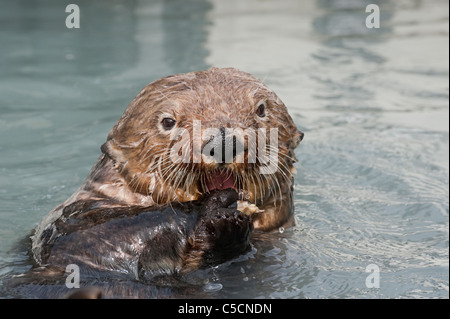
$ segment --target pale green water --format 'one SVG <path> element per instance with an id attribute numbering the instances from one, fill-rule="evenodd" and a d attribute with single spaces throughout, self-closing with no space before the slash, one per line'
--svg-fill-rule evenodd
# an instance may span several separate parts
<path id="1" fill-rule="evenodd" d="M 191 278 L 198 286 L 198 296 L 259 298 L 449 298 L 449 78 L 448 1 L 351 1 L 197 0 L 187 1 L 76 1 L 81 10 L 81 29 L 70 30 L 65 27 L 65 4 L 58 1 L 0 1 L 0 281 L 27 269 L 25 251 L 10 251 L 52 208 L 67 198 L 81 184 L 100 153 L 99 148 L 127 105 L 145 84 L 166 75 L 218 66 L 233 66 L 255 74 L 273 88 L 287 105 L 298 126 L 307 135 L 296 153 L 299 160 L 295 189 L 296 227 L 257 243 L 250 254 L 201 274 L 201 279 Z M 376 2 L 381 8 L 381 29 L 367 29 L 365 6 Z M 380 288 L 367 288 L 365 267 L 374 263 L 380 268 Z M 213 285 L 201 285 L 206 277 Z"/>

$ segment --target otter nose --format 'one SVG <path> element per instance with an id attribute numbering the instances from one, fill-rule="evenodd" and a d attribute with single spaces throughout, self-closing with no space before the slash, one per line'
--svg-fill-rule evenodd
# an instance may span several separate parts
<path id="1" fill-rule="evenodd" d="M 221 127 L 215 135 L 211 136 L 208 142 L 203 146 L 202 151 L 203 155 L 210 158 L 207 160 L 213 160 L 217 163 L 229 163 L 233 162 L 237 155 L 241 154 L 243 151 L 243 146 L 238 141 L 235 135 L 227 132 L 225 128 Z"/>

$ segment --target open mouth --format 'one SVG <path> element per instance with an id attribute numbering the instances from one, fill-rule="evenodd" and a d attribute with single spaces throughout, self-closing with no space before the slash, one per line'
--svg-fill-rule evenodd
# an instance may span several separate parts
<path id="1" fill-rule="evenodd" d="M 231 188 L 237 190 L 235 183 L 235 177 L 233 172 L 229 170 L 214 170 L 206 176 L 205 181 L 205 185 L 208 192 L 215 190 L 223 190 Z"/>
<path id="2" fill-rule="evenodd" d="M 249 216 L 250 216 L 256 213 L 261 213 L 265 211 L 260 208 L 250 201 L 251 197 L 249 192 L 242 189 L 239 185 L 240 184 L 233 171 L 226 169 L 217 169 L 210 172 L 206 175 L 203 188 L 209 193 L 215 190 L 220 190 L 233 189 L 239 193 L 239 199 L 236 203 L 236 209 Z"/>
<path id="3" fill-rule="evenodd" d="M 202 176 L 198 182 L 198 187 L 199 193 L 205 195 L 206 193 L 210 193 L 216 190 L 220 191 L 228 189 L 232 189 L 238 192 L 240 200 L 243 201 L 254 202 L 253 193 L 244 186 L 243 179 L 232 170 L 227 168 L 217 168 L 215 169 L 203 172 Z"/>

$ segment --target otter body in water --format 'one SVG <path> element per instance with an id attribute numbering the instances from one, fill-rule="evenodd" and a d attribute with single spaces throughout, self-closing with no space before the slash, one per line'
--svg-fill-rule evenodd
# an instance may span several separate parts
<path id="1" fill-rule="evenodd" d="M 250 229 L 267 231 L 294 225 L 292 191 L 295 156 L 294 151 L 304 134 L 297 130 L 285 106 L 272 90 L 250 74 L 232 68 L 214 69 L 166 77 L 149 84 L 136 96 L 109 134 L 106 142 L 101 148 L 102 154 L 83 185 L 65 202 L 51 211 L 37 227 L 32 238 L 32 255 L 37 265 L 52 265 L 63 266 L 69 263 L 78 263 L 96 269 L 154 273 L 161 273 L 194 269 L 210 263 L 219 262 L 243 252 L 248 248 Z M 238 201 L 247 202 L 256 208 L 257 213 L 245 215 L 235 208 Z"/>
<path id="2" fill-rule="evenodd" d="M 185 203 L 176 203 L 162 207 L 120 206 L 112 208 L 99 208 L 99 202 L 95 200 L 76 202 L 65 207 L 59 217 L 46 230 L 41 237 L 40 264 L 55 266 L 63 268 L 70 264 L 76 264 L 82 271 L 108 271 L 113 270 L 131 274 L 136 279 L 151 279 L 151 277 L 179 272 L 185 272 L 205 266 L 222 262 L 249 249 L 249 237 L 252 226 L 249 217 L 233 207 L 239 196 L 232 188 L 221 191 L 214 191 L 204 199 Z"/>

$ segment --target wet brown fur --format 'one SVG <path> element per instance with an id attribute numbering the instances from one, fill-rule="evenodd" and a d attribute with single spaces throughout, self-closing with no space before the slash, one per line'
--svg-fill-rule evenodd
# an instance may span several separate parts
<path id="1" fill-rule="evenodd" d="M 202 164 L 179 164 L 174 173 L 169 169 L 168 150 L 176 141 L 170 141 L 169 136 L 159 128 L 162 114 L 171 115 L 177 122 L 177 127 L 185 128 L 192 134 L 193 120 L 201 120 L 202 128 L 221 127 L 246 129 L 251 128 L 256 130 L 261 127 L 278 129 L 279 170 L 272 176 L 263 176 L 258 173 L 258 164 L 232 163 L 228 167 L 243 179 L 250 194 L 250 201 L 255 203 L 265 210 L 254 222 L 256 229 L 269 230 L 293 224 L 292 213 L 292 175 L 295 158 L 294 150 L 302 138 L 302 133 L 298 131 L 284 104 L 273 91 L 252 75 L 232 68 L 220 69 L 214 68 L 206 71 L 170 76 L 151 83 L 145 87 L 130 104 L 125 112 L 109 134 L 107 141 L 102 147 L 105 156 L 112 161 L 114 169 L 98 167 L 91 173 L 87 183 L 93 188 L 106 196 L 128 204 L 147 205 L 162 204 L 177 201 L 181 202 L 197 199 L 204 191 L 199 189 L 194 177 L 199 172 L 207 172 L 215 169 L 214 165 Z M 259 101 L 267 102 L 267 116 L 262 120 L 254 114 Z"/>

